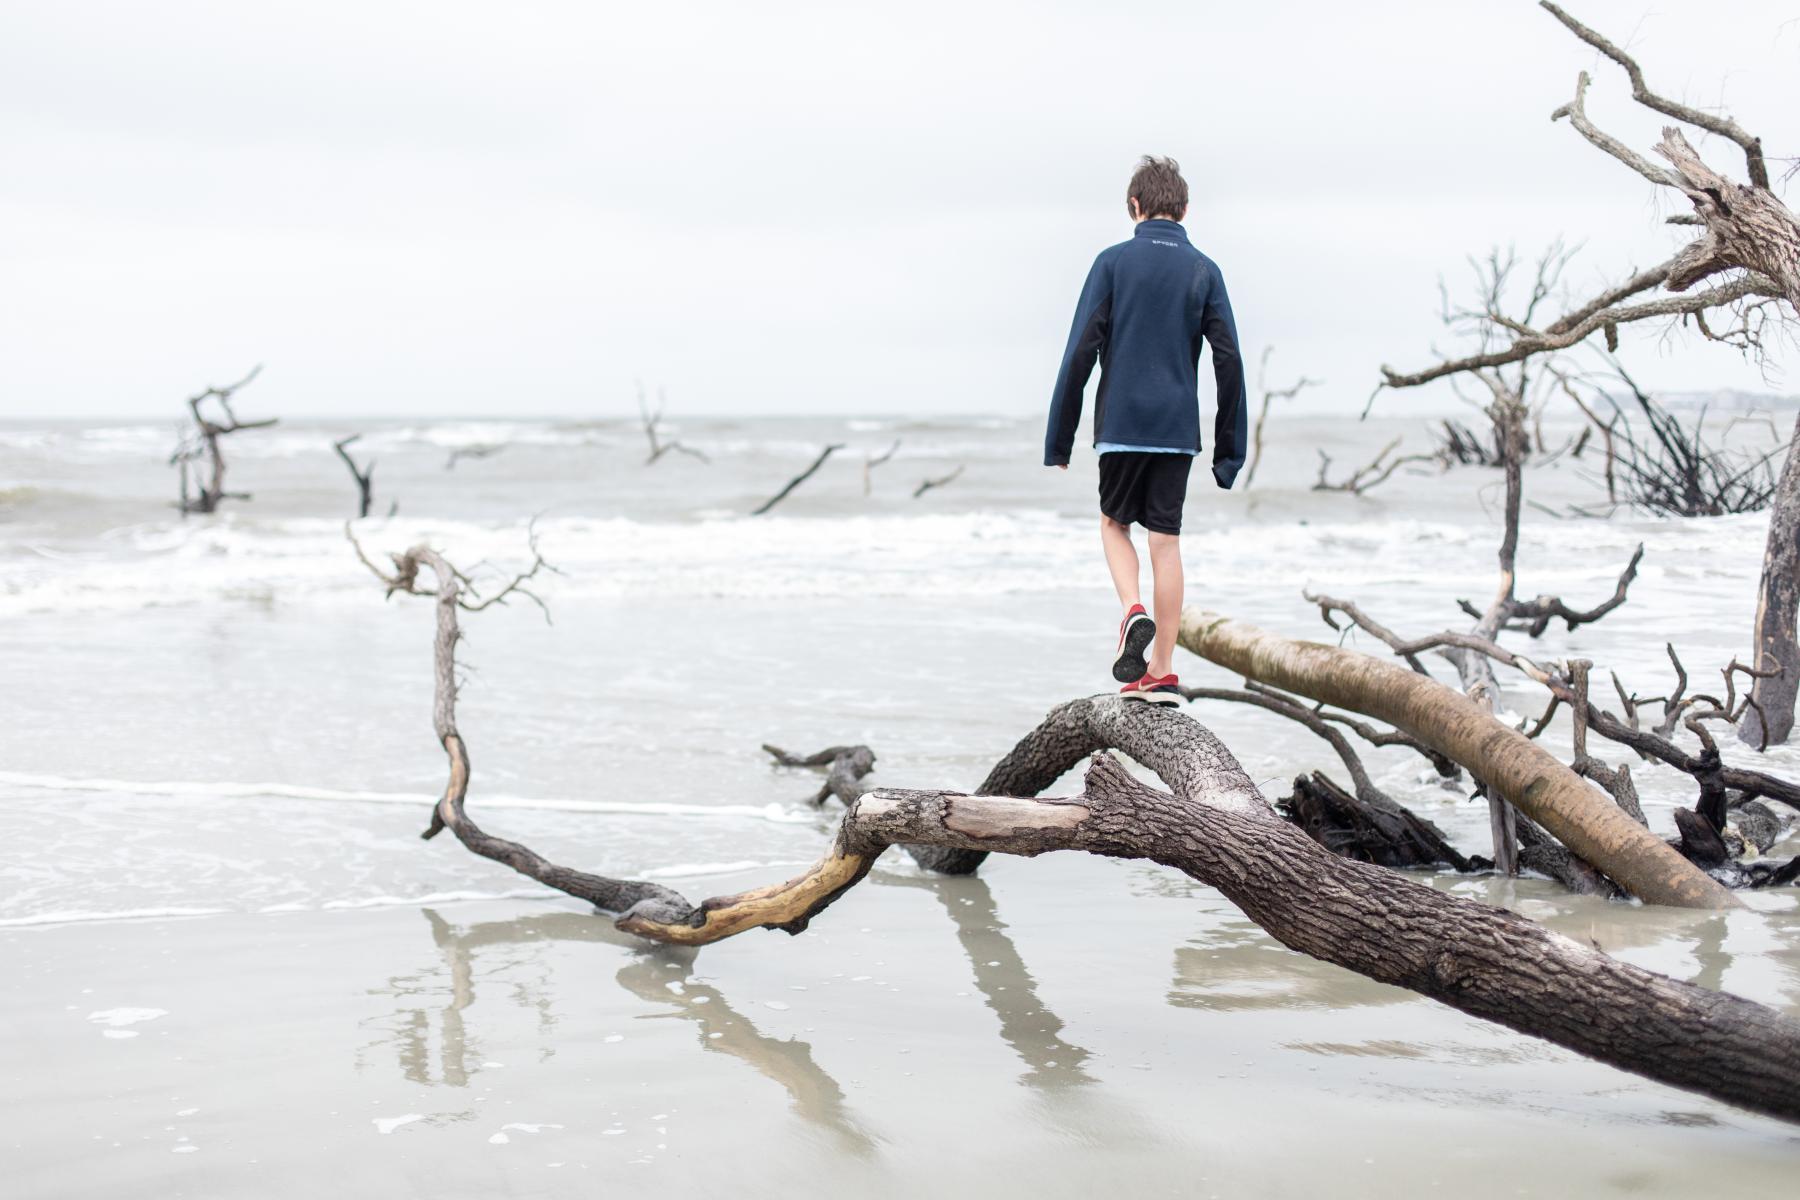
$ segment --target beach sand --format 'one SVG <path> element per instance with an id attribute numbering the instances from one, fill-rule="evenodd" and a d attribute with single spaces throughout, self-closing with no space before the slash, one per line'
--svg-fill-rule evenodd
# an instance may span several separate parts
<path id="1" fill-rule="evenodd" d="M 801 937 L 759 932 L 700 952 L 643 947 L 569 902 L 514 900 L 14 928 L 0 934 L 6 1061 L 0 1072 L 0 1126 L 9 1194 L 24 1197 L 772 1195 L 806 1189 L 880 1195 L 1024 1195 L 1127 1191 L 1174 1195 L 1693 1195 L 1712 1190 L 1723 1167 L 1747 1190 L 1786 1186 L 1799 1140 L 1790 1128 L 1623 1074 L 1279 948 L 1214 895 L 1163 869 L 1060 856 L 996 864 L 979 879 L 925 879 L 896 865 L 842 901 Z M 1630 956 L 1643 925 L 1521 882 L 1523 907 Z M 1738 917 L 1659 913 L 1659 941 L 1681 934 L 1696 946 L 1687 975 L 1717 981 L 1731 964 Z M 1734 974 L 1737 990 L 1791 992 L 1798 963 L 1784 954 L 1778 979 Z"/>

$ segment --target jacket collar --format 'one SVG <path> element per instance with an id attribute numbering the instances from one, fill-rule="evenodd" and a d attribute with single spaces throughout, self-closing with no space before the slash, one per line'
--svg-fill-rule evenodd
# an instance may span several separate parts
<path id="1" fill-rule="evenodd" d="M 1184 227 L 1175 221 L 1159 218 L 1153 218 L 1142 221 L 1135 226 L 1134 237 L 1147 237 L 1178 238 L 1186 242 L 1187 236 Z"/>

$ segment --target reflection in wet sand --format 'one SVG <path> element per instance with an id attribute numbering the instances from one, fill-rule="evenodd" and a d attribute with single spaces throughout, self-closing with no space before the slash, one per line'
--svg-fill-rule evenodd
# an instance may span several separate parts
<path id="1" fill-rule="evenodd" d="M 436 1013 L 440 1031 L 439 1078 L 432 1078 L 430 1067 L 430 1008 L 405 1006 L 396 1013 L 387 1041 L 393 1044 L 404 1076 L 414 1082 L 466 1087 L 483 1059 L 465 1026 L 463 1014 L 476 1000 L 475 952 L 486 948 L 522 946 L 544 941 L 600 942 L 631 951 L 633 958 L 618 973 L 618 983 L 642 1000 L 674 1009 L 654 1016 L 686 1018 L 697 1023 L 700 1046 L 740 1059 L 788 1091 L 796 1114 L 828 1132 L 844 1150 L 860 1155 L 872 1153 L 878 1143 L 849 1113 L 841 1087 L 815 1061 L 811 1046 L 802 1040 L 767 1037 L 730 1005 L 716 987 L 693 979 L 693 952 L 669 947 L 649 949 L 641 941 L 616 931 L 608 921 L 583 913 L 560 911 L 457 927 L 430 908 L 424 910 L 436 946 L 444 956 L 444 970 L 394 977 L 382 991 L 404 999 L 442 994 L 446 975 L 450 998 Z M 511 1000 L 536 1012 L 546 1058 L 555 1052 L 556 1017 L 547 970 L 537 981 L 519 978 L 520 959 L 499 964 L 493 973 L 506 972 Z"/>
<path id="2" fill-rule="evenodd" d="M 377 1039 L 376 1044 L 391 1043 L 405 1078 L 414 1083 L 466 1087 L 470 1080 L 469 1059 L 481 1059 L 476 1047 L 471 1044 L 463 1020 L 463 1011 L 474 1002 L 474 993 L 471 949 L 434 910 L 424 909 L 435 943 L 444 954 L 444 967 L 390 977 L 386 986 L 376 992 L 396 997 L 402 1002 L 391 1018 L 385 1017 L 375 1023 L 388 1029 L 387 1037 Z M 431 1029 L 434 1012 L 424 998 L 441 996 L 447 983 L 449 1000 L 436 1010 L 439 1032 L 438 1074 L 434 1079 L 431 1067 Z"/>
<path id="3" fill-rule="evenodd" d="M 1174 980 L 1166 1001 L 1173 1006 L 1227 1011 L 1300 1008 L 1337 1009 L 1402 1003 L 1417 999 L 1412 993 L 1370 980 L 1344 969 L 1285 949 L 1252 923 L 1242 920 L 1225 920 L 1208 932 L 1205 939 L 1175 949 Z"/>
<path id="4" fill-rule="evenodd" d="M 878 1140 L 864 1130 L 848 1109 L 844 1092 L 833 1078 L 818 1065 L 809 1043 L 796 1039 L 780 1039 L 761 1034 L 749 1020 L 729 1005 L 715 986 L 694 979 L 692 950 L 671 954 L 668 948 L 637 950 L 637 959 L 618 971 L 619 984 L 648 1003 L 673 1006 L 674 1011 L 657 1015 L 694 1021 L 700 1047 L 740 1059 L 788 1091 L 795 1115 L 831 1134 L 841 1149 L 863 1157 L 872 1153 Z"/>
<path id="5" fill-rule="evenodd" d="M 877 881 L 886 886 L 919 887 L 934 893 L 954 922 L 958 939 L 971 964 L 977 988 L 1000 1021 L 1001 1036 L 1029 1069 L 1019 1080 L 1032 1087 L 1046 1090 L 1095 1082 L 1083 1067 L 1090 1052 L 1062 1039 L 1063 1022 L 1041 1002 L 1034 980 L 1000 918 L 989 885 L 978 876 L 936 877 L 882 875 Z"/>

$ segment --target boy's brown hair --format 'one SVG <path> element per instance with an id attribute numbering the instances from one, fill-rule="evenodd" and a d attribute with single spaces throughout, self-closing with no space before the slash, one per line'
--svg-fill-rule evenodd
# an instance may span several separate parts
<path id="1" fill-rule="evenodd" d="M 1145 155 L 1141 158 L 1131 178 L 1127 191 L 1128 202 L 1136 199 L 1139 215 L 1145 218 L 1162 218 L 1178 220 L 1185 214 L 1189 198 L 1188 186 L 1180 173 L 1179 164 L 1172 158 Z"/>

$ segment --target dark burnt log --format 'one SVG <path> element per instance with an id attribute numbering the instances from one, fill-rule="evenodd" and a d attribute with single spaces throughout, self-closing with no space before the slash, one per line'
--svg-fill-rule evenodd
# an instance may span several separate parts
<path id="1" fill-rule="evenodd" d="M 1705 816 L 1695 810 L 1676 808 L 1673 815 L 1680 837 L 1676 848 L 1696 865 L 1709 870 L 1727 865 L 1731 857 L 1718 828 Z"/>
<path id="2" fill-rule="evenodd" d="M 1321 772 L 1295 777 L 1292 794 L 1274 805 L 1278 813 L 1298 826 L 1323 847 L 1343 857 L 1396 869 L 1424 868 L 1445 866 L 1462 873 L 1492 864 L 1464 857 L 1450 845 L 1435 825 L 1400 805 L 1385 807 L 1349 793 Z"/>

